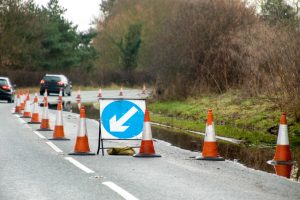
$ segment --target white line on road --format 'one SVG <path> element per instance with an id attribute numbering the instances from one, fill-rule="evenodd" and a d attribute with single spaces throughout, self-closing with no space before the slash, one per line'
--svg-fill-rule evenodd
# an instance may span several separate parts
<path id="1" fill-rule="evenodd" d="M 46 139 L 46 137 L 42 135 L 37 131 L 33 131 L 34 133 L 42 139 Z"/>
<path id="2" fill-rule="evenodd" d="M 138 199 L 123 189 L 114 183 L 112 182 L 104 182 L 101 184 L 103 184 L 110 188 L 116 192 L 125 199 L 128 200 L 138 200 Z"/>
<path id="3" fill-rule="evenodd" d="M 56 145 L 49 141 L 45 143 L 47 144 L 54 150 L 58 153 L 63 153 L 63 151 L 56 146 Z"/>
<path id="4" fill-rule="evenodd" d="M 95 173 L 95 172 L 82 164 L 73 158 L 71 157 L 66 157 L 64 158 L 73 164 L 80 169 L 87 173 Z"/>

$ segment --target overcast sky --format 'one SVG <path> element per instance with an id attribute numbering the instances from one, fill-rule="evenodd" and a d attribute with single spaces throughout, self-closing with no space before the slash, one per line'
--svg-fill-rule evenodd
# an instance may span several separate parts
<path id="1" fill-rule="evenodd" d="M 75 24 L 78 25 L 78 30 L 81 31 L 86 31 L 90 28 L 93 18 L 98 17 L 100 13 L 99 5 L 101 1 L 102 0 L 59 0 L 60 5 L 66 9 L 67 9 L 65 16 L 68 20 L 72 21 L 74 25 Z M 37 4 L 41 5 L 46 6 L 49 1 L 50 0 L 34 0 Z"/>

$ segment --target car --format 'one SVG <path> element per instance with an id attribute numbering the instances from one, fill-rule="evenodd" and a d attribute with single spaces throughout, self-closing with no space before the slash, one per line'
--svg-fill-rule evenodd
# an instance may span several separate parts
<path id="1" fill-rule="evenodd" d="M 0 77 L 0 100 L 5 100 L 9 103 L 13 103 L 15 98 L 15 89 L 16 85 L 13 85 L 8 77 Z"/>
<path id="2" fill-rule="evenodd" d="M 72 90 L 72 82 L 68 80 L 68 78 L 64 75 L 50 74 L 46 74 L 42 79 L 40 82 L 40 95 L 43 95 L 46 90 L 47 90 L 48 95 L 51 93 L 55 93 L 59 94 L 59 93 L 62 88 L 62 94 L 64 97 L 66 93 L 69 96 L 71 96 Z"/>

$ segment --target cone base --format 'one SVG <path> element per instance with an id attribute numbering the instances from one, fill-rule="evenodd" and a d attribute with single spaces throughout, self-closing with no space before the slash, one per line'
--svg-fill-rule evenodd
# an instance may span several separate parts
<path id="1" fill-rule="evenodd" d="M 133 157 L 161 157 L 161 155 L 157 154 L 149 154 L 137 153 L 139 154 L 134 154 Z"/>
<path id="2" fill-rule="evenodd" d="M 271 160 L 267 161 L 267 164 L 274 165 L 272 166 L 279 165 L 291 165 L 296 164 L 296 161 L 282 161 Z"/>
<path id="3" fill-rule="evenodd" d="M 195 157 L 196 160 L 200 160 L 215 161 L 224 161 L 226 160 L 222 157 L 208 157 L 199 156 Z"/>
<path id="4" fill-rule="evenodd" d="M 28 116 L 29 117 L 23 116 L 19 117 L 22 118 L 32 118 Z"/>
<path id="5" fill-rule="evenodd" d="M 61 141 L 66 140 L 71 140 L 67 138 L 62 137 L 64 138 L 51 138 L 48 140 L 63 140 Z"/>
<path id="6" fill-rule="evenodd" d="M 28 124 L 41 124 L 41 122 L 28 122 Z"/>
<path id="7" fill-rule="evenodd" d="M 95 153 L 89 152 L 74 152 L 72 153 L 67 154 L 70 155 L 75 155 L 84 156 L 93 155 L 97 155 Z"/>
<path id="8" fill-rule="evenodd" d="M 20 112 L 12 112 L 12 114 L 23 114 Z"/>
<path id="9" fill-rule="evenodd" d="M 53 131 L 53 129 L 44 128 L 42 129 L 37 129 L 37 131 Z"/>

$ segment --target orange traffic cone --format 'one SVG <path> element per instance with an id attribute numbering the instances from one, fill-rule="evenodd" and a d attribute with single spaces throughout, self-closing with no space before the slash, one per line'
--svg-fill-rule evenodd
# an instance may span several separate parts
<path id="1" fill-rule="evenodd" d="M 25 108 L 25 103 L 26 99 L 23 93 L 21 93 L 20 98 L 21 107 L 21 111 L 23 111 Z"/>
<path id="2" fill-rule="evenodd" d="M 63 102 L 62 95 L 62 87 L 59 92 L 58 101 L 59 102 Z"/>
<path id="3" fill-rule="evenodd" d="M 25 101 L 25 106 L 23 114 L 24 115 L 20 118 L 31 118 L 31 113 L 30 98 L 28 93 L 27 96 L 27 97 Z"/>
<path id="4" fill-rule="evenodd" d="M 57 106 L 56 122 L 53 134 L 53 138 L 49 140 L 70 140 L 67 138 L 65 138 L 64 133 L 63 119 L 62 112 L 62 102 L 59 102 Z"/>
<path id="5" fill-rule="evenodd" d="M 102 97 L 102 90 L 100 86 L 98 93 L 98 96 L 96 97 Z"/>
<path id="6" fill-rule="evenodd" d="M 77 100 L 81 100 L 81 95 L 80 88 L 77 92 L 76 100 L 77 98 Z"/>
<path id="7" fill-rule="evenodd" d="M 292 168 L 293 165 L 289 164 L 287 165 L 274 165 L 275 171 L 278 176 L 287 177 L 285 178 L 290 178 L 291 174 Z"/>
<path id="8" fill-rule="evenodd" d="M 40 131 L 53 131 L 50 128 L 49 120 L 49 116 L 48 103 L 47 94 L 46 97 L 44 93 L 44 103 L 42 115 L 42 119 L 40 127 L 41 128 L 37 130 Z"/>
<path id="9" fill-rule="evenodd" d="M 142 136 L 142 140 L 140 149 L 139 153 L 134 155 L 134 157 L 161 157 L 161 155 L 155 153 L 154 144 L 153 144 L 151 127 L 150 120 L 150 115 L 148 110 L 147 109 L 145 110 L 144 123 L 143 132 Z"/>
<path id="10" fill-rule="evenodd" d="M 95 153 L 91 153 L 90 151 L 88 139 L 86 122 L 86 118 L 85 109 L 83 105 L 80 109 L 80 116 L 79 125 L 77 131 L 77 136 L 75 145 L 73 153 L 69 153 L 69 155 L 95 155 Z"/>
<path id="11" fill-rule="evenodd" d="M 146 88 L 145 84 L 143 85 L 142 94 L 146 94 Z"/>
<path id="12" fill-rule="evenodd" d="M 289 143 L 288 132 L 288 128 L 286 116 L 286 113 L 283 112 L 281 115 L 279 128 L 278 132 L 277 145 L 275 155 L 272 161 L 269 161 L 269 163 L 274 165 L 279 164 L 292 164 L 293 162 L 291 157 L 291 153 Z"/>
<path id="13" fill-rule="evenodd" d="M 120 88 L 119 96 L 123 96 L 123 87 Z"/>
<path id="14" fill-rule="evenodd" d="M 42 123 L 40 121 L 39 112 L 38 97 L 36 92 L 34 100 L 34 104 L 33 108 L 32 117 L 30 122 L 27 123 L 31 124 L 38 124 Z"/>
<path id="15" fill-rule="evenodd" d="M 21 102 L 20 95 L 18 92 L 17 96 L 15 110 L 14 114 L 21 114 Z"/>
<path id="16" fill-rule="evenodd" d="M 209 109 L 208 112 L 206 126 L 204 142 L 202 153 L 202 156 L 200 156 L 196 157 L 197 160 L 201 160 L 220 161 L 224 161 L 225 159 L 219 156 L 216 139 L 215 132 L 214 124 L 213 119 L 213 114 L 211 109 Z"/>

